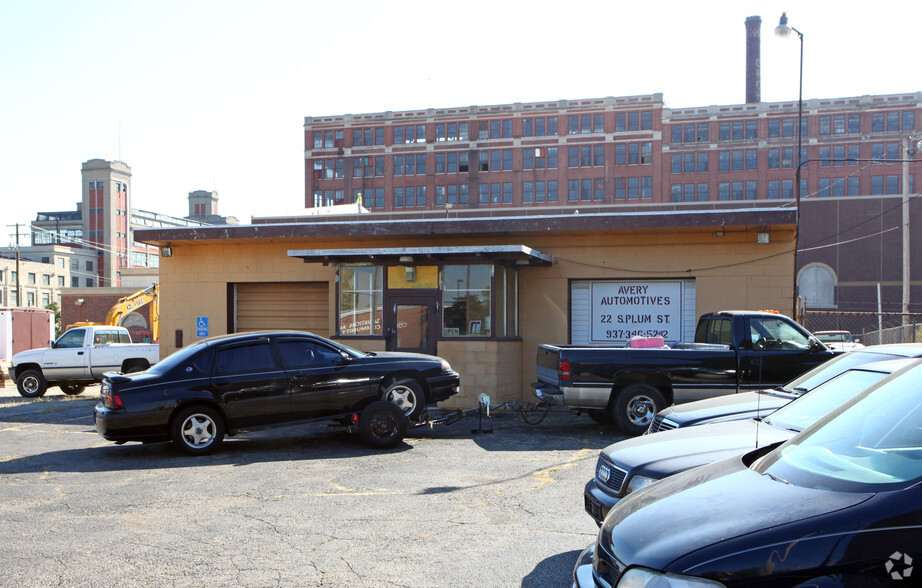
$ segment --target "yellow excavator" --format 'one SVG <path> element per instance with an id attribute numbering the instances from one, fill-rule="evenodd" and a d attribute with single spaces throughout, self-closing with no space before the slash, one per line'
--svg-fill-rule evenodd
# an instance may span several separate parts
<path id="1" fill-rule="evenodd" d="M 67 326 L 67 330 L 74 327 L 101 325 L 119 326 L 122 319 L 127 315 L 146 305 L 150 304 L 150 317 L 151 341 L 159 341 L 159 283 L 154 283 L 153 285 L 118 300 L 109 310 L 104 323 L 86 322 L 77 322 Z"/>

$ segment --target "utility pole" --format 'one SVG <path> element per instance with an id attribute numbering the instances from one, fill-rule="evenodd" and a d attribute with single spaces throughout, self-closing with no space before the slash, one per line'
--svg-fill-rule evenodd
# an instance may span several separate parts
<path id="1" fill-rule="evenodd" d="M 916 151 L 916 143 L 920 141 L 918 136 L 914 134 L 908 134 L 903 139 L 902 178 L 902 322 L 903 327 L 909 325 L 911 278 L 910 265 L 910 210 L 909 163 L 913 158 Z"/>
<path id="2" fill-rule="evenodd" d="M 19 229 L 19 222 L 16 225 L 16 243 L 15 247 L 16 251 L 16 294 L 17 302 L 16 306 L 22 306 L 22 295 L 20 283 L 21 278 L 20 263 Z"/>

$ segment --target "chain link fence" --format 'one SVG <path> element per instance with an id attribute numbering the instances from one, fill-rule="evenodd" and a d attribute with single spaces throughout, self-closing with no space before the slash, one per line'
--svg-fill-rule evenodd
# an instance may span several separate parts
<path id="1" fill-rule="evenodd" d="M 922 314 L 906 314 L 890 312 L 859 312 L 804 310 L 802 319 L 805 327 L 811 332 L 837 330 L 849 331 L 855 339 L 866 345 L 893 343 L 907 343 L 922 342 Z"/>

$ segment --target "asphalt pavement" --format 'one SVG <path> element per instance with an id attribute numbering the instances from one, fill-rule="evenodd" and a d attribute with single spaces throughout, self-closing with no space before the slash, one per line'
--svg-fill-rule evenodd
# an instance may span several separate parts
<path id="1" fill-rule="evenodd" d="M 0 392 L 0 530 L 5 540 L 0 552 L 0 586 L 66 586 L 567 586 L 577 554 L 596 537 L 597 527 L 583 511 L 582 488 L 593 472 L 599 449 L 623 437 L 583 417 L 556 411 L 535 427 L 509 412 L 484 418 L 481 428 L 475 415 L 453 424 L 413 429 L 404 443 L 390 451 L 370 450 L 350 431 L 323 423 L 268 430 L 227 439 L 218 453 L 200 458 L 186 456 L 168 444 L 111 444 L 96 434 L 91 418 L 99 386 L 90 387 L 81 396 L 67 397 L 54 387 L 41 400 L 22 399 L 8 383 Z"/>

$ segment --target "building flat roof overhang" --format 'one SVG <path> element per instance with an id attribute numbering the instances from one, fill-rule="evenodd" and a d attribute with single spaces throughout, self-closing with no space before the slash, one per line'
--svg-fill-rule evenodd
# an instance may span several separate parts
<path id="1" fill-rule="evenodd" d="M 307 263 L 321 262 L 325 265 L 336 264 L 394 262 L 406 265 L 422 265 L 434 263 L 505 262 L 517 265 L 548 266 L 553 264 L 554 257 L 523 245 L 502 245 L 486 246 L 376 248 L 288 250 L 288 256 L 300 258 Z"/>
<path id="2" fill-rule="evenodd" d="M 735 227 L 794 228 L 797 212 L 792 202 L 774 201 L 735 202 L 722 202 L 666 204 L 582 206 L 570 208 L 520 208 L 459 210 L 412 213 L 389 212 L 323 217 L 255 219 L 252 225 L 134 229 L 135 241 L 158 246 L 208 244 L 218 240 L 228 243 L 242 243 L 262 240 L 323 243 L 332 238 L 359 238 L 387 240 L 393 238 L 458 240 L 460 245 L 469 245 L 472 238 L 486 243 L 500 241 L 527 242 L 530 238 L 552 234 L 595 233 L 625 233 L 704 231 Z"/>

